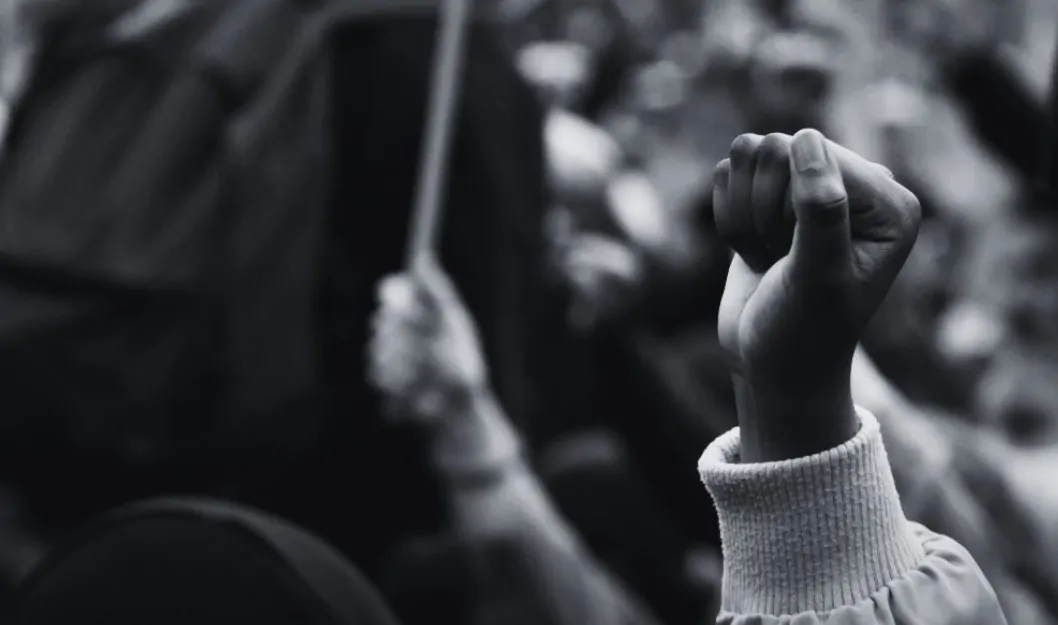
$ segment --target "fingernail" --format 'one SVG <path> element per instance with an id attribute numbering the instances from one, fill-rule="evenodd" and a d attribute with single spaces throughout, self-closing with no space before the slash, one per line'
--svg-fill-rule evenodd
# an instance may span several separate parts
<path id="1" fill-rule="evenodd" d="M 815 131 L 803 131 L 796 134 L 793 140 L 791 148 L 791 157 L 795 168 L 798 172 L 807 174 L 824 172 L 827 168 L 826 151 L 822 135 Z"/>

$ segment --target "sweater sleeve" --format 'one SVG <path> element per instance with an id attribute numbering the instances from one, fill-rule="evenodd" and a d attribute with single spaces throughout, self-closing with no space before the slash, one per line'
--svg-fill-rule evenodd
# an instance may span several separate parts
<path id="1" fill-rule="evenodd" d="M 728 625 L 814 624 L 827 622 L 905 625 L 1005 625 L 1006 621 L 992 588 L 964 547 L 904 518 L 878 423 L 870 413 L 860 410 L 861 429 L 853 439 L 838 447 L 813 456 L 775 463 L 739 464 L 739 432 L 737 427 L 710 444 L 699 463 L 699 473 L 716 506 L 720 520 L 724 559 L 723 604 L 718 623 Z"/>

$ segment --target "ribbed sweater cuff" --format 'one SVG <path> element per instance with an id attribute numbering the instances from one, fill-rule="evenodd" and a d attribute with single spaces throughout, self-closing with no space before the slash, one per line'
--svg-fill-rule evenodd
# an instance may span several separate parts
<path id="1" fill-rule="evenodd" d="M 739 464 L 740 439 L 737 427 L 719 438 L 707 448 L 699 462 L 700 477 L 713 498 L 719 515 L 724 559 L 723 610 L 738 614 L 791 615 L 809 611 L 822 612 L 861 601 L 916 566 L 924 556 L 923 546 L 915 539 L 902 510 L 882 440 L 878 421 L 869 413 L 858 408 L 861 426 L 856 436 L 847 443 L 817 455 L 773 463 Z"/>

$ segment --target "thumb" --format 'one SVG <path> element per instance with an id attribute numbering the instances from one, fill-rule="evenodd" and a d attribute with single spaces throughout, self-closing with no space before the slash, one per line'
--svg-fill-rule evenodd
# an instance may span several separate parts
<path id="1" fill-rule="evenodd" d="M 822 134 L 814 129 L 800 130 L 794 137 L 791 146 L 791 194 L 796 223 L 792 252 L 792 258 L 795 265 L 803 266 L 809 276 L 815 278 L 840 277 L 850 266 L 852 245 L 850 230 L 848 197 L 836 157 Z"/>

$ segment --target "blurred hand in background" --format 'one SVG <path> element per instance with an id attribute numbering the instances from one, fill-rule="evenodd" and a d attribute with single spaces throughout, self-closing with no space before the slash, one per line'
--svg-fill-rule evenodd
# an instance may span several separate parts
<path id="1" fill-rule="evenodd" d="M 438 266 L 430 265 L 420 271 L 390 276 L 380 283 L 378 291 L 379 307 L 372 321 L 372 335 L 368 352 L 369 378 L 387 399 L 392 414 L 398 417 L 412 417 L 429 421 L 453 412 L 460 403 L 467 402 L 487 385 L 487 369 L 475 325 L 453 284 Z"/>

